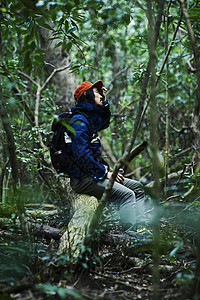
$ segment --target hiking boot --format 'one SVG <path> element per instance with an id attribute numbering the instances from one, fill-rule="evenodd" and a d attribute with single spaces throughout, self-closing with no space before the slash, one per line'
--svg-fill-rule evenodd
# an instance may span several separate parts
<path id="1" fill-rule="evenodd" d="M 138 228 L 135 230 L 127 230 L 126 233 L 130 238 L 134 245 L 135 244 L 152 244 L 152 235 L 151 231 L 146 228 L 147 227 L 141 227 L 143 228 Z"/>

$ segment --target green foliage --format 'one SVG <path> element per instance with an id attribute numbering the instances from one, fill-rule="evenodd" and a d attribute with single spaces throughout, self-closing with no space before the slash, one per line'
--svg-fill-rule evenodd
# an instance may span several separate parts
<path id="1" fill-rule="evenodd" d="M 79 48 L 84 42 L 73 32 L 78 29 L 78 24 L 84 22 L 84 15 L 79 12 L 82 7 L 82 1 L 75 1 L 75 7 L 74 5 L 74 1 L 69 1 L 65 4 L 60 1 L 50 3 L 47 1 L 33 1 L 30 3 L 27 1 L 2 1 L 1 18 L 1 26 L 2 48 L 3 52 L 9 60 L 9 64 L 5 64 L 5 58 L 2 62 L 3 72 L 4 76 L 9 73 L 7 68 L 11 68 L 10 60 L 14 51 L 14 57 L 19 59 L 18 62 L 18 67 L 26 70 L 27 73 L 31 73 L 32 70 L 38 68 L 41 70 L 45 63 L 43 56 L 47 49 L 40 49 L 39 44 L 39 35 L 38 26 L 52 31 L 53 37 L 52 39 L 60 39 L 60 42 L 55 47 L 55 48 L 63 44 L 63 50 L 69 51 L 74 43 Z M 16 50 L 16 43 L 20 43 L 18 48 Z M 11 38 L 9 44 L 8 41 L 9 36 Z"/>
<path id="2" fill-rule="evenodd" d="M 84 298 L 76 292 L 71 289 L 64 288 L 56 286 L 57 285 L 45 284 L 39 284 L 41 285 L 37 285 L 36 288 L 38 291 L 47 295 L 58 295 L 60 299 L 66 299 L 66 298 L 68 295 L 73 297 L 73 299 L 82 300 L 86 299 Z"/>
<path id="3" fill-rule="evenodd" d="M 23 245 L 15 246 L 15 242 L 11 242 L 11 245 L 6 244 L 8 243 L 2 244 L 1 242 L 0 249 L 0 258 L 1 268 L 0 272 L 1 288 L 6 286 L 4 285 L 12 285 L 18 281 L 19 280 L 26 276 L 32 276 L 32 274 L 30 270 L 31 262 L 31 257 L 29 252 L 28 251 L 28 246 L 27 242 L 23 241 Z"/>
<path id="4" fill-rule="evenodd" d="M 17 213 L 17 210 L 16 205 L 10 205 L 6 203 L 0 203 L 0 217 L 10 217 L 15 213 Z"/>

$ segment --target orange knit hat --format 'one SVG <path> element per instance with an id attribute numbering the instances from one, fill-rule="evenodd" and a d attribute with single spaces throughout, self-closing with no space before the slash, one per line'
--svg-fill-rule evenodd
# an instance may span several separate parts
<path id="1" fill-rule="evenodd" d="M 95 86 L 100 92 L 103 86 L 103 82 L 100 80 L 98 81 L 93 84 L 89 82 L 83 82 L 75 89 L 74 93 L 74 97 L 77 101 L 80 98 L 83 93 L 92 87 L 94 88 Z"/>

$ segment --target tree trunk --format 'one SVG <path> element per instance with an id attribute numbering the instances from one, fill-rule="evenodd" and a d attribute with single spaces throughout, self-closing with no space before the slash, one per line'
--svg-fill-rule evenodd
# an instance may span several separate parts
<path id="1" fill-rule="evenodd" d="M 149 70 L 151 75 L 150 90 L 150 146 L 152 154 L 152 164 L 153 178 L 155 182 L 152 191 L 152 199 L 154 203 L 155 217 L 154 215 L 153 226 L 153 276 L 152 280 L 153 282 L 153 292 L 152 299 L 156 300 L 160 299 L 159 290 L 159 241 L 160 237 L 159 230 L 159 204 L 158 200 L 160 196 L 160 176 L 159 159 L 158 154 L 159 150 L 158 125 L 157 110 L 156 87 L 156 53 L 157 31 L 157 27 L 159 23 L 161 23 L 165 1 L 163 0 L 158 1 L 158 15 L 157 22 L 154 21 L 154 15 L 153 4 L 151 0 L 147 0 L 148 18 L 148 39 L 149 61 Z"/>
<path id="2" fill-rule="evenodd" d="M 199 170 L 200 168 L 200 58 L 198 48 L 196 44 L 195 34 L 194 33 L 191 22 L 190 21 L 189 15 L 186 8 L 185 2 L 181 0 L 179 0 L 184 18 L 185 18 L 186 26 L 187 26 L 188 34 L 191 44 L 192 49 L 194 56 L 195 74 L 197 79 L 196 94 L 196 100 L 192 121 L 192 127 L 194 138 L 194 145 L 193 143 L 194 151 L 193 162 L 194 170 Z"/>
<path id="3" fill-rule="evenodd" d="M 18 169 L 18 162 L 16 156 L 16 148 L 13 134 L 9 119 L 8 115 L 7 114 L 5 106 L 1 97 L 0 102 L 0 114 L 4 130 L 5 130 L 7 138 L 7 143 L 9 156 L 9 160 L 11 165 L 12 172 L 13 186 L 15 190 L 19 178 Z"/>
<path id="4" fill-rule="evenodd" d="M 98 200 L 94 197 L 86 195 L 78 194 L 80 195 L 75 195 L 74 200 L 73 198 L 72 205 L 74 210 L 74 214 L 71 220 L 68 225 L 68 228 L 61 238 L 61 242 L 59 247 L 58 254 L 64 253 L 68 254 L 70 258 L 76 259 L 83 249 L 81 247 L 86 236 L 88 232 L 89 225 L 95 211 L 98 205 Z"/>
<path id="5" fill-rule="evenodd" d="M 40 48 L 47 51 L 44 58 L 46 62 L 45 71 L 50 75 L 54 68 L 58 68 L 69 65 L 71 61 L 70 53 L 65 53 L 67 52 L 62 51 L 62 46 L 60 46 L 55 49 L 53 48 L 61 41 L 56 39 L 49 41 L 46 39 L 52 38 L 52 31 L 45 28 L 39 27 L 38 32 L 39 30 L 40 42 Z M 61 111 L 68 111 L 74 103 L 73 91 L 76 89 L 77 83 L 75 78 L 75 74 L 67 69 L 63 71 L 56 74 L 52 79 L 53 84 L 56 90 L 57 96 L 56 100 L 55 98 L 55 103 L 60 107 Z"/>

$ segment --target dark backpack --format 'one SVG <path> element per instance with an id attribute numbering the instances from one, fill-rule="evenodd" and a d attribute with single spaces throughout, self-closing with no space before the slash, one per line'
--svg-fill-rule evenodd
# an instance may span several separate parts
<path id="1" fill-rule="evenodd" d="M 69 112 L 64 112 L 59 115 L 58 118 L 54 119 L 51 130 L 54 132 L 53 138 L 49 144 L 51 160 L 53 166 L 58 174 L 63 173 L 69 175 L 71 169 L 78 166 L 79 167 L 77 163 L 74 159 L 71 149 L 71 135 L 74 134 L 73 129 L 69 124 L 71 119 L 73 115 L 73 113 Z M 92 138 L 93 132 L 93 126 L 87 116 L 82 112 L 77 111 L 76 114 L 81 114 L 85 116 L 89 122 L 90 124 L 90 135 Z"/>

